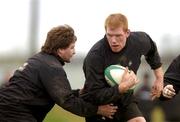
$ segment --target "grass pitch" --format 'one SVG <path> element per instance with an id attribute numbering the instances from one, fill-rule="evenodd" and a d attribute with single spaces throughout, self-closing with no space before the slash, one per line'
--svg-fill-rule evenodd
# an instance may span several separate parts
<path id="1" fill-rule="evenodd" d="M 65 110 L 57 105 L 55 105 L 52 110 L 48 113 L 44 121 L 42 122 L 85 122 L 85 119 L 84 118 L 71 113 Z"/>

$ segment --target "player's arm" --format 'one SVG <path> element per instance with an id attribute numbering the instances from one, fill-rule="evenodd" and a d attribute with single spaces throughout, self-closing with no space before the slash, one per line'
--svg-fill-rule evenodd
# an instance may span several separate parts
<path id="1" fill-rule="evenodd" d="M 164 80 L 164 84 L 165 84 L 161 95 L 160 100 L 166 100 L 171 99 L 176 96 L 176 93 L 177 95 L 180 89 L 179 85 L 178 84 L 180 81 L 178 80 L 172 79 L 165 77 Z"/>
<path id="2" fill-rule="evenodd" d="M 152 87 L 151 94 L 152 99 L 155 99 L 156 97 L 160 97 L 161 92 L 163 88 L 163 80 L 164 74 L 161 66 L 162 66 L 161 60 L 156 44 L 151 38 L 148 34 L 145 33 L 143 44 L 144 46 L 143 50 L 142 50 L 145 56 L 146 61 L 147 61 L 154 73 L 155 79 L 155 80 Z M 141 46 L 142 48 L 142 45 Z"/>
<path id="3" fill-rule="evenodd" d="M 41 70 L 40 75 L 42 83 L 46 90 L 46 91 L 53 100 L 57 104 L 66 110 L 80 116 L 87 117 L 85 116 L 90 116 L 98 114 L 105 116 L 109 118 L 112 118 L 112 116 L 116 111 L 117 107 L 115 106 L 109 105 L 95 106 L 90 103 L 86 102 L 81 98 L 74 95 L 74 91 L 72 91 L 71 87 L 67 78 L 66 74 L 63 69 L 54 67 L 55 68 L 50 68 L 50 71 L 48 68 L 44 67 L 46 69 Z M 78 92 L 78 91 L 79 90 L 75 91 Z M 46 75 L 47 74 L 49 75 Z"/>
<path id="4" fill-rule="evenodd" d="M 113 119 L 113 116 L 116 112 L 118 108 L 119 107 L 112 105 L 114 104 L 107 104 L 105 105 L 99 105 L 98 107 L 97 114 L 101 115 L 108 118 Z M 75 89 L 71 91 L 73 92 L 73 94 L 77 97 L 79 97 L 82 93 L 83 89 Z"/>
<path id="5" fill-rule="evenodd" d="M 163 75 L 164 77 L 163 73 L 164 75 L 162 68 L 163 67 L 160 67 L 158 68 L 152 71 L 154 71 L 155 80 L 154 83 L 152 87 L 151 94 L 152 100 L 156 98 L 156 97 L 160 97 L 161 93 L 163 89 L 164 82 L 163 81 Z"/>
<path id="6" fill-rule="evenodd" d="M 169 98 L 169 99 L 174 97 L 176 95 L 175 88 L 174 90 L 173 85 L 169 84 L 170 85 L 166 85 L 163 89 L 162 93 L 163 97 Z"/>
<path id="7" fill-rule="evenodd" d="M 178 95 L 178 93 L 180 89 L 180 55 L 178 55 L 171 63 L 167 69 L 164 75 L 164 80 L 165 86 L 163 90 L 162 95 L 166 98 L 173 98 L 177 93 Z"/>

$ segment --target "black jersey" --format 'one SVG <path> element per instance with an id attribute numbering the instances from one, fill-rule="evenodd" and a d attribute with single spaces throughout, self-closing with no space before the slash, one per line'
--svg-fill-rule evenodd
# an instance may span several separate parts
<path id="1" fill-rule="evenodd" d="M 180 88 L 180 55 L 176 57 L 172 62 L 166 71 L 164 75 L 164 78 L 165 84 L 172 84 L 174 87 L 176 91 L 176 93 L 179 92 Z"/>
<path id="2" fill-rule="evenodd" d="M 83 116 L 95 115 L 97 111 L 97 107 L 85 102 L 81 99 L 75 96 L 73 91 L 72 91 L 68 80 L 65 72 L 63 68 L 64 62 L 58 57 L 41 52 L 40 52 L 28 60 L 23 66 L 16 70 L 14 74 L 11 78 L 8 84 L 0 89 L 0 121 L 17 122 L 15 121 L 22 122 L 41 122 L 54 105 L 55 103 L 67 110 L 78 115 Z"/>
<path id="3" fill-rule="evenodd" d="M 118 85 L 113 86 L 115 87 L 110 87 L 106 82 L 104 76 L 104 71 L 107 66 L 114 64 L 119 64 L 126 67 L 127 66 L 136 73 L 140 65 L 141 61 L 141 57 L 144 55 L 146 60 L 152 69 L 156 69 L 162 66 L 161 62 L 160 57 L 158 53 L 157 48 L 155 43 L 146 33 L 142 32 L 131 32 L 129 37 L 127 39 L 126 46 L 119 52 L 112 52 L 107 40 L 106 36 L 95 44 L 90 50 L 86 57 L 84 61 L 83 68 L 86 80 L 85 81 L 83 98 L 95 104 L 103 104 L 113 102 L 115 102 L 121 98 L 122 98 L 122 94 L 119 94 L 118 87 Z M 129 104 L 128 101 L 130 100 L 124 101 L 125 104 Z"/>

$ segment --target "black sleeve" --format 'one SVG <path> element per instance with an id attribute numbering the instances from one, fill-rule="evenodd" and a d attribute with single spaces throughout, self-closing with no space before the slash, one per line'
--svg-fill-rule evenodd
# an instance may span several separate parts
<path id="1" fill-rule="evenodd" d="M 164 81 L 164 87 L 167 85 L 173 85 L 173 87 L 175 90 L 176 94 L 178 94 L 180 90 L 180 86 L 176 84 L 173 83 L 178 81 L 175 81 L 171 79 L 165 78 Z M 170 100 L 170 98 L 167 98 L 165 97 L 161 94 L 160 98 L 159 98 L 161 101 Z M 176 96 L 175 94 L 174 98 Z"/>
<path id="2" fill-rule="evenodd" d="M 77 115 L 87 117 L 85 116 L 89 116 L 96 115 L 97 111 L 97 107 L 91 104 L 84 101 L 80 97 L 76 97 L 73 92 L 71 88 L 65 72 L 63 68 L 61 67 L 53 67 L 46 65 L 48 66 L 45 66 L 41 67 L 40 75 L 41 81 L 45 88 L 47 92 L 54 101 L 60 106 L 66 110 L 71 112 Z"/>
<path id="3" fill-rule="evenodd" d="M 174 59 L 169 66 L 166 71 L 164 75 L 164 86 L 168 85 L 169 84 L 173 85 L 173 87 L 175 90 L 176 94 L 178 94 L 180 90 L 180 55 Z M 161 95 L 160 100 L 167 100 L 169 99 L 162 96 L 164 95 Z"/>
<path id="4" fill-rule="evenodd" d="M 99 104 L 105 104 L 117 101 L 121 96 L 118 89 L 118 85 L 117 85 L 113 87 L 108 86 L 108 85 L 105 80 L 104 75 L 103 59 L 102 57 L 95 54 L 89 54 L 84 61 L 83 67 L 83 71 L 84 71 L 86 82 L 85 80 L 84 92 L 85 92 L 83 96 L 84 98 L 85 99 L 92 102 L 92 103 Z"/>
<path id="5" fill-rule="evenodd" d="M 148 51 L 146 52 L 145 53 L 145 58 L 148 63 L 151 67 L 152 69 L 156 69 L 160 67 L 161 67 L 162 63 L 161 64 L 161 59 L 159 54 L 158 51 L 156 44 L 151 38 L 148 34 L 144 33 L 144 38 L 143 36 L 144 41 L 142 40 L 144 43 L 144 49 Z"/>
<path id="6" fill-rule="evenodd" d="M 180 88 L 180 55 L 174 59 L 169 66 L 166 71 L 164 75 L 164 79 L 165 83 L 172 84 L 176 92 L 176 94 L 179 92 Z"/>
<path id="7" fill-rule="evenodd" d="M 164 75 L 164 79 L 170 79 L 167 81 L 174 85 L 176 85 L 180 87 L 180 55 L 174 59 L 169 66 Z"/>
<path id="8" fill-rule="evenodd" d="M 176 94 L 178 94 L 180 89 L 180 85 L 176 83 L 179 82 L 180 82 L 180 80 L 171 79 L 165 78 L 164 79 L 164 86 L 169 85 L 169 84 L 173 85 L 174 91 L 175 89 Z"/>

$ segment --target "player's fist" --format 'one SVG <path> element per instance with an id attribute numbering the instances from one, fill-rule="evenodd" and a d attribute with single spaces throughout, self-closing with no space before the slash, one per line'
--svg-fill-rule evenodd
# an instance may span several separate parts
<path id="1" fill-rule="evenodd" d="M 175 94 L 176 96 L 175 89 L 174 91 L 173 85 L 166 85 L 163 89 L 162 93 L 164 97 L 168 98 L 172 98 Z"/>
<path id="2" fill-rule="evenodd" d="M 123 74 L 122 79 L 119 85 L 119 89 L 120 93 L 124 93 L 129 90 L 132 89 L 134 89 L 136 84 L 139 83 L 139 80 L 135 74 L 131 69 L 129 72 L 128 68 L 126 68 L 124 73 Z"/>

